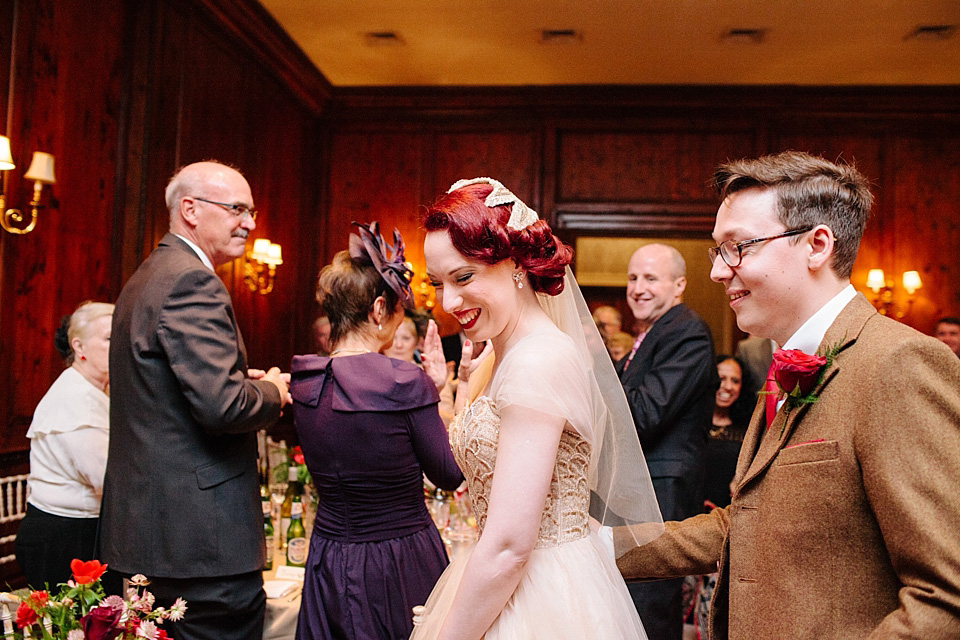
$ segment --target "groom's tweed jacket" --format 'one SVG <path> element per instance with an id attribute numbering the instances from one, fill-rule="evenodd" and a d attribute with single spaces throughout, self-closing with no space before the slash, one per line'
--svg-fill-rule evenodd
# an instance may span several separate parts
<path id="1" fill-rule="evenodd" d="M 944 344 L 878 314 L 861 294 L 850 302 L 827 332 L 821 347 L 841 343 L 841 349 L 818 389 L 818 402 L 788 411 L 785 403 L 768 431 L 764 423 L 761 400 L 751 422 L 738 462 L 738 483 L 730 507 L 683 521 L 668 523 L 665 535 L 619 560 L 620 569 L 627 578 L 646 578 L 705 573 L 720 569 L 711 615 L 710 636 L 713 640 L 943 639 L 960 637 L 960 362 Z"/>

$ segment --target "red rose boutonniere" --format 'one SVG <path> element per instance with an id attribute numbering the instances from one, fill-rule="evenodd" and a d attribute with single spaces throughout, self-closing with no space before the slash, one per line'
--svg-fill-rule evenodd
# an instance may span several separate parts
<path id="1" fill-rule="evenodd" d="M 813 392 L 822 381 L 825 373 L 832 363 L 840 348 L 842 342 L 828 348 L 820 355 L 810 355 L 798 350 L 779 350 L 773 354 L 772 374 L 781 394 L 785 396 L 788 411 L 806 404 L 816 403 L 818 396 Z"/>

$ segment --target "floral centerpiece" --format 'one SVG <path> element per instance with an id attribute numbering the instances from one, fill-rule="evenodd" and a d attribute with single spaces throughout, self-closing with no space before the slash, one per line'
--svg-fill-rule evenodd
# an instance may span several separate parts
<path id="1" fill-rule="evenodd" d="M 143 575 L 138 574 L 131 579 L 126 599 L 115 595 L 105 596 L 100 580 L 108 566 L 96 560 L 84 561 L 75 558 L 71 563 L 72 579 L 62 585 L 55 596 L 46 590 L 25 589 L 14 592 L 21 602 L 17 611 L 15 639 L 25 638 L 25 631 L 29 630 L 27 637 L 48 640 L 132 640 L 137 639 L 160 640 L 168 638 L 167 633 L 157 625 L 167 620 L 176 621 L 182 619 L 187 608 L 184 600 L 179 597 L 170 608 L 154 607 L 155 597 L 144 588 L 150 583 Z"/>
<path id="2" fill-rule="evenodd" d="M 293 466 L 297 468 L 297 481 L 306 486 L 312 486 L 312 478 L 305 463 L 304 453 L 299 445 L 286 450 L 287 456 L 287 460 L 276 465 L 273 470 L 275 482 L 283 483 L 288 481 L 290 467 Z"/>

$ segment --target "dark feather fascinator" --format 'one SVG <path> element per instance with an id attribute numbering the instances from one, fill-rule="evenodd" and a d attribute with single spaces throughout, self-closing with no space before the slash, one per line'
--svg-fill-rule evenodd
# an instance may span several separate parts
<path id="1" fill-rule="evenodd" d="M 352 222 L 358 229 L 358 235 L 351 235 L 349 239 L 349 253 L 352 259 L 367 260 L 372 263 L 388 286 L 395 292 L 406 309 L 414 309 L 414 298 L 410 283 L 414 272 L 404 260 L 404 243 L 398 230 L 394 229 L 394 243 L 391 245 L 385 242 L 379 231 L 379 223 L 375 221 L 367 225 L 362 223 Z"/>

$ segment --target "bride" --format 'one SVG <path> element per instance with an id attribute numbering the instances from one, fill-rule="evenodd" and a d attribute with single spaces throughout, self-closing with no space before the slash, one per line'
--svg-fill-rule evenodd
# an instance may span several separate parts
<path id="1" fill-rule="evenodd" d="M 425 213 L 427 271 L 445 311 L 455 315 L 467 337 L 460 367 L 456 417 L 450 426 L 450 442 L 467 481 L 481 536 L 470 553 L 459 555 L 444 572 L 415 622 L 412 640 L 528 639 L 634 639 L 646 637 L 614 558 L 658 535 L 663 527 L 648 473 L 620 384 L 568 266 L 573 254 L 535 213 L 495 179 L 482 178 L 458 182 Z M 441 343 L 434 327 L 427 340 L 428 357 L 435 357 Z M 488 348 L 471 361 L 472 342 L 489 341 Z"/>

